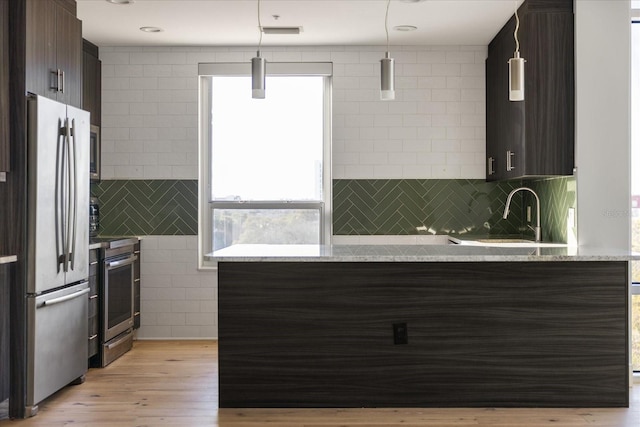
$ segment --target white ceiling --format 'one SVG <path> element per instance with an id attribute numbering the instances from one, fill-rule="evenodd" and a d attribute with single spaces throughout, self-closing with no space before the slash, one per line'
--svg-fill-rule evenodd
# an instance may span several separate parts
<path id="1" fill-rule="evenodd" d="M 100 46 L 203 46 L 252 46 L 258 44 L 257 0 L 136 0 L 130 5 L 116 5 L 103 0 L 77 0 L 78 16 L 83 22 L 83 37 Z M 262 26 L 303 26 L 301 35 L 263 35 L 263 46 L 290 45 L 381 45 L 385 43 L 385 22 L 386 0 L 261 0 Z M 513 13 L 515 3 L 521 4 L 523 0 L 426 0 L 416 3 L 392 0 L 389 13 L 390 45 L 486 45 Z M 411 25 L 419 27 L 417 31 L 409 32 L 390 31 L 395 25 Z M 159 33 L 144 33 L 138 29 L 144 26 L 162 27 L 164 31 Z M 272 15 L 280 15 L 276 21 Z"/>

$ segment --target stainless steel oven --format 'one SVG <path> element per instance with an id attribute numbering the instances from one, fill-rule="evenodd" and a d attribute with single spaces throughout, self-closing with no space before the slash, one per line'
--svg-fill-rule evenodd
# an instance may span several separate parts
<path id="1" fill-rule="evenodd" d="M 133 251 L 133 246 L 126 246 L 105 249 L 103 261 L 103 276 L 102 299 L 103 327 L 102 334 L 103 340 L 102 358 L 101 365 L 105 366 L 130 349 L 132 345 L 133 335 L 132 331 L 134 315 L 133 305 L 134 289 L 134 263 L 137 258 Z"/>

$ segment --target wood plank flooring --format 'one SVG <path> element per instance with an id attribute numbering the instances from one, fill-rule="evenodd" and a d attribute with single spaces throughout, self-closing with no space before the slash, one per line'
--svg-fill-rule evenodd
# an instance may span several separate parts
<path id="1" fill-rule="evenodd" d="M 199 426 L 246 427 L 268 426 L 281 427 L 380 427 L 404 426 L 411 427 L 541 427 L 545 426 L 580 427 L 640 427 L 640 384 L 633 389 L 630 408 L 610 409 L 505 409 L 497 408 L 475 409 L 260 409 L 218 409 L 217 382 L 217 343 L 212 341 L 137 341 L 131 351 L 106 368 L 89 370 L 85 384 L 65 388 L 41 404 L 39 415 L 27 420 L 0 421 L 1 427 L 63 426 L 86 427 L 170 426 L 193 427 Z"/>

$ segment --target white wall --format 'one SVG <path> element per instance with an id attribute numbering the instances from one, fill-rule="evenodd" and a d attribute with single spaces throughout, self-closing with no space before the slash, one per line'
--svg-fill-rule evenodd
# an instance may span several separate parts
<path id="1" fill-rule="evenodd" d="M 485 81 L 484 64 L 487 46 L 392 47 L 392 55 L 396 61 L 396 100 L 392 102 L 379 101 L 379 61 L 384 55 L 383 47 L 319 47 L 263 49 L 262 54 L 270 61 L 332 61 L 334 65 L 333 96 L 333 178 L 484 178 L 485 152 Z M 201 48 L 100 47 L 103 82 L 102 179 L 197 179 L 197 63 L 202 62 L 249 62 L 255 49 Z"/>
<path id="2" fill-rule="evenodd" d="M 578 240 L 581 246 L 604 247 L 630 249 L 630 13 L 630 1 L 581 0 L 576 2 L 576 140 Z"/>
<path id="3" fill-rule="evenodd" d="M 197 236 L 145 236 L 141 242 L 141 326 L 136 336 L 141 339 L 178 338 L 196 338 L 217 337 L 217 272 L 198 272 L 197 267 Z"/>
<path id="4" fill-rule="evenodd" d="M 407 47 L 393 47 L 392 54 L 396 61 L 396 101 L 379 102 L 379 60 L 384 54 L 383 47 L 318 47 L 261 49 L 268 61 L 330 61 L 334 63 L 333 98 L 333 179 L 382 178 L 484 178 L 485 150 L 485 87 L 484 64 L 487 46 Z M 102 179 L 198 179 L 197 90 L 197 63 L 202 62 L 248 62 L 255 53 L 255 48 L 238 49 L 187 47 L 101 47 L 102 73 Z M 217 338 L 217 282 L 215 273 L 197 272 L 197 236 L 150 236 L 142 241 L 142 313 L 138 338 Z"/>

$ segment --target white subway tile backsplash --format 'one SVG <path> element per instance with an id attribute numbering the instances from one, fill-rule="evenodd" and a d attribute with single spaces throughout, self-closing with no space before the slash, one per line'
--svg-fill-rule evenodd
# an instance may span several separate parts
<path id="1" fill-rule="evenodd" d="M 158 52 L 139 51 L 135 51 L 130 53 L 130 59 L 129 63 L 134 64 L 158 64 Z"/>
<path id="2" fill-rule="evenodd" d="M 100 51 L 99 56 L 102 62 L 106 64 L 130 64 L 130 57 L 129 53 L 108 51 L 101 47 Z"/>
<path id="3" fill-rule="evenodd" d="M 171 166 L 171 178 L 179 180 L 196 180 L 198 172 L 197 169 L 197 163 L 185 166 Z"/>
<path id="4" fill-rule="evenodd" d="M 131 162 L 136 164 L 144 166 L 151 165 L 159 165 L 158 159 L 159 153 L 132 153 L 130 156 Z"/>
<path id="5" fill-rule="evenodd" d="M 130 89 L 130 77 L 107 77 L 102 80 L 102 86 L 103 90 L 117 90 Z"/>
<path id="6" fill-rule="evenodd" d="M 122 103 L 131 102 L 143 102 L 143 94 L 142 90 L 134 90 L 128 89 L 126 90 L 107 90 L 103 91 L 102 96 L 103 102 L 118 102 Z"/>
<path id="7" fill-rule="evenodd" d="M 142 68 L 142 75 L 145 77 L 167 77 L 171 76 L 172 72 L 172 66 L 164 64 L 162 65 L 144 65 Z"/>
<path id="8" fill-rule="evenodd" d="M 462 97 L 460 89 L 446 89 L 438 88 L 436 89 L 432 89 L 432 100 L 435 102 L 456 102 L 460 101 Z"/>
<path id="9" fill-rule="evenodd" d="M 431 167 L 432 166 L 420 164 L 414 165 L 403 165 L 402 167 L 403 173 L 402 178 L 407 179 L 428 179 L 432 178 Z"/>
<path id="10" fill-rule="evenodd" d="M 142 308 L 141 327 L 138 333 L 138 338 L 217 338 L 217 272 L 197 271 L 197 236 L 147 236 L 142 239 L 141 255 L 141 300 Z M 168 267 L 158 268 L 163 265 Z"/>
<path id="11" fill-rule="evenodd" d="M 116 176 L 109 176 L 105 178 L 103 174 L 103 179 L 113 179 L 116 177 L 120 177 L 125 176 L 131 179 L 143 179 L 144 177 L 143 170 L 143 166 L 139 165 L 132 165 L 130 166 L 113 166 L 113 174 Z"/>
<path id="12" fill-rule="evenodd" d="M 169 326 L 174 326 L 185 325 L 186 321 L 186 313 L 156 313 L 156 324 L 160 326 L 166 325 Z"/>
<path id="13" fill-rule="evenodd" d="M 129 104 L 130 108 L 129 107 L 130 114 L 135 115 L 158 115 L 158 104 L 150 102 L 144 102 L 142 103 L 133 103 Z"/>
<path id="14" fill-rule="evenodd" d="M 162 51 L 158 53 L 157 59 L 159 64 L 187 64 L 187 56 L 186 52 L 170 52 Z"/>
<path id="15" fill-rule="evenodd" d="M 113 67 L 113 75 L 107 75 L 103 74 L 103 78 L 106 77 L 143 77 L 143 65 L 126 65 L 115 63 L 111 63 Z M 105 61 L 103 58 L 103 68 Z M 109 63 L 106 64 L 109 65 Z"/>
<path id="16" fill-rule="evenodd" d="M 385 177 L 390 175 L 397 176 L 401 175 L 402 173 L 403 166 L 399 165 L 375 165 L 374 168 L 374 173 L 373 178 L 378 179 L 385 179 Z"/>
<path id="17" fill-rule="evenodd" d="M 141 141 L 133 140 L 135 141 L 126 140 L 128 141 L 116 141 L 114 147 L 114 152 L 118 154 L 131 153 L 139 153 L 143 152 L 143 145 Z"/>
<path id="18" fill-rule="evenodd" d="M 130 81 L 129 85 L 131 89 L 159 89 L 158 82 L 158 77 L 133 77 L 129 79 Z"/>
<path id="19" fill-rule="evenodd" d="M 449 64 L 455 63 L 456 64 L 467 64 L 471 63 L 471 64 L 475 63 L 476 55 L 475 57 L 475 52 L 461 51 L 463 52 L 447 52 L 445 61 Z"/>

